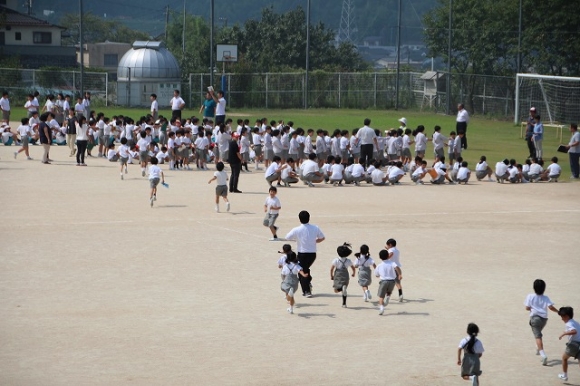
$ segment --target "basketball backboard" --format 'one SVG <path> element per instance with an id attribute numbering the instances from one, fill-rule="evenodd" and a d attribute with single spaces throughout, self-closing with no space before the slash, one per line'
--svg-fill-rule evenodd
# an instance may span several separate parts
<path id="1" fill-rule="evenodd" d="M 218 62 L 237 62 L 237 45 L 217 45 L 217 53 L 216 58 Z"/>

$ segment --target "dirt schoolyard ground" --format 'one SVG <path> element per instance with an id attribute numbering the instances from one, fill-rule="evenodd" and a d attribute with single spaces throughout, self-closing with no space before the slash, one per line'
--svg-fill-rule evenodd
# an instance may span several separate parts
<path id="1" fill-rule="evenodd" d="M 0 282 L 2 317 L 0 323 L 0 383 L 8 385 L 184 385 L 357 385 L 463 385 L 456 362 L 456 350 L 469 322 L 478 323 L 484 348 L 481 382 L 485 385 L 558 385 L 564 342 L 557 339 L 565 324 L 552 312 L 543 336 L 549 366 L 541 366 L 523 302 L 537 277 L 547 281 L 547 294 L 558 306 L 571 305 L 580 316 L 577 257 L 580 214 L 577 183 L 502 184 L 474 181 L 466 186 L 414 186 L 406 175 L 401 186 L 387 187 L 318 185 L 311 189 L 301 184 L 278 190 L 282 208 L 278 223 L 281 237 L 298 224 L 298 211 L 310 211 L 312 223 L 319 225 L 326 236 L 312 269 L 314 298 L 298 296 L 295 315 L 287 314 L 276 263 L 283 243 L 269 241 L 269 230 L 262 226 L 263 206 L 268 187 L 262 172 L 243 173 L 240 178 L 241 194 L 230 194 L 231 213 L 214 213 L 214 184 L 208 185 L 212 171 L 164 171 L 170 189 L 160 188 L 154 209 L 149 207 L 147 180 L 133 164 L 123 182 L 119 177 L 118 164 L 90 157 L 86 167 L 77 167 L 66 146 L 51 148 L 52 166 L 39 163 L 43 149 L 31 146 L 33 161 L 12 158 L 15 147 L 0 146 L 0 190 L 4 203 L 1 217 Z M 375 306 L 378 280 L 372 283 L 373 303 L 364 303 L 356 278 L 350 279 L 348 309 L 341 308 L 341 297 L 333 293 L 329 270 L 338 246 L 348 240 L 357 251 L 361 244 L 368 244 L 375 259 L 388 238 L 396 238 L 401 253 L 405 302 L 391 301 L 382 317 Z M 580 369 L 575 361 L 570 363 L 568 384 L 580 386 Z"/>

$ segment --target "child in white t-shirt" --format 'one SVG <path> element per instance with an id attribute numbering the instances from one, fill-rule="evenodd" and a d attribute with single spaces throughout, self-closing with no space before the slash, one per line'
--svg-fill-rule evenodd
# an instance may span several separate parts
<path id="1" fill-rule="evenodd" d="M 109 146 L 108 144 L 107 157 L 108 161 L 111 162 L 117 162 L 119 158 L 119 157 L 116 151 L 115 150 L 115 146 L 114 144 L 110 144 Z"/>
<path id="2" fill-rule="evenodd" d="M 358 269 L 358 283 L 362 288 L 364 301 L 367 302 L 372 299 L 372 296 L 369 287 L 372 282 L 372 272 L 371 267 L 376 270 L 376 265 L 374 261 L 370 255 L 369 247 L 363 243 L 360 248 L 360 253 L 355 253 L 356 259 L 354 263 L 354 267 Z"/>
<path id="3" fill-rule="evenodd" d="M 397 267 L 398 267 L 400 271 L 400 275 L 402 275 L 402 266 L 400 262 L 400 252 L 396 246 L 397 244 L 395 239 L 391 238 L 387 240 L 385 249 L 389 252 L 389 260 L 395 263 Z M 403 302 L 403 291 L 400 278 L 395 279 L 395 284 L 398 290 L 399 302 Z"/>
<path id="4" fill-rule="evenodd" d="M 156 158 L 158 159 L 158 164 L 164 164 L 169 157 L 168 150 L 166 146 L 162 146 L 160 151 L 156 154 Z"/>
<path id="5" fill-rule="evenodd" d="M 269 241 L 278 241 L 277 231 L 278 227 L 274 225 L 278 217 L 281 207 L 281 203 L 277 196 L 277 188 L 273 186 L 270 186 L 269 191 L 269 196 L 266 200 L 264 206 L 264 211 L 266 215 L 263 221 L 263 225 L 269 228 L 273 236 Z"/>
<path id="6" fill-rule="evenodd" d="M 464 161 L 462 161 L 461 166 L 458 170 L 457 173 L 457 183 L 459 184 L 464 183 L 466 186 L 467 184 L 471 174 L 471 172 L 468 167 L 468 162 Z"/>
<path id="7" fill-rule="evenodd" d="M 564 381 L 568 381 L 567 368 L 568 370 L 568 359 L 573 358 L 578 359 L 580 356 L 580 323 L 579 323 L 573 319 L 574 311 L 572 307 L 561 307 L 558 312 L 562 320 L 565 324 L 566 331 L 559 336 L 560 341 L 564 336 L 568 336 L 569 341 L 566 345 L 565 351 L 562 357 L 562 363 L 563 373 L 559 374 L 559 378 Z"/>
<path id="8" fill-rule="evenodd" d="M 427 161 L 421 159 L 420 163 L 411 174 L 411 179 L 416 185 L 423 184 L 422 178 L 423 179 L 427 173 Z"/>
<path id="9" fill-rule="evenodd" d="M 542 279 L 536 279 L 533 284 L 534 294 L 528 294 L 524 303 L 526 310 L 530 312 L 529 316 L 530 316 L 529 324 L 532 330 L 536 343 L 537 349 L 536 353 L 542 356 L 541 364 L 545 366 L 547 365 L 547 357 L 544 351 L 542 336 L 542 331 L 548 320 L 548 316 L 547 309 L 557 313 L 559 311 L 553 306 L 553 302 L 548 297 L 544 295 L 546 284 Z"/>
<path id="10" fill-rule="evenodd" d="M 378 291 L 379 305 L 379 315 L 384 314 L 384 307 L 389 304 L 390 297 L 395 286 L 395 281 L 397 280 L 401 281 L 402 277 L 400 269 L 395 262 L 392 261 L 389 257 L 389 253 L 385 248 L 379 252 L 379 257 L 382 261 L 382 263 L 378 265 L 374 272 L 376 277 L 380 278 Z"/>
<path id="11" fill-rule="evenodd" d="M 149 179 L 151 191 L 150 198 L 150 206 L 153 207 L 153 203 L 157 200 L 156 196 L 157 190 L 157 186 L 161 180 L 162 184 L 165 183 L 164 179 L 164 175 L 161 169 L 157 165 L 158 163 L 157 158 L 153 157 L 151 160 L 151 165 L 149 168 Z"/>
<path id="12" fill-rule="evenodd" d="M 126 175 L 128 173 L 127 166 L 128 160 L 130 156 L 129 151 L 130 150 L 128 146 L 127 145 L 128 140 L 125 137 L 121 139 L 121 145 L 118 150 L 117 154 L 119 158 L 120 166 L 120 172 L 121 180 L 125 179 L 124 178 L 123 171 L 124 171 Z"/>
<path id="13" fill-rule="evenodd" d="M 328 183 L 330 179 L 331 171 L 331 167 L 334 161 L 334 156 L 330 155 L 328 157 L 327 155 L 326 163 L 323 164 L 321 168 L 321 172 L 323 173 L 325 183 Z"/>
<path id="14" fill-rule="evenodd" d="M 298 276 L 307 277 L 310 275 L 304 272 L 302 268 L 298 263 L 296 253 L 290 251 L 287 255 L 284 265 L 281 272 L 282 278 L 281 289 L 286 295 L 286 299 L 290 306 L 287 310 L 288 313 L 293 314 L 293 309 L 295 302 L 294 295 L 298 288 L 299 281 Z"/>
<path id="15" fill-rule="evenodd" d="M 476 164 L 475 171 L 477 180 L 480 181 L 487 176 L 489 181 L 491 182 L 495 181 L 491 178 L 493 172 L 491 168 L 492 167 L 489 167 L 486 161 L 486 156 L 482 155 L 478 164 Z"/>
<path id="16" fill-rule="evenodd" d="M 215 211 L 219 213 L 219 199 L 221 196 L 226 204 L 226 209 L 229 213 L 230 209 L 230 203 L 227 197 L 228 189 L 227 183 L 228 179 L 227 173 L 224 170 L 224 166 L 223 162 L 217 162 L 216 167 L 217 171 L 215 172 L 213 176 L 208 182 L 209 185 L 213 180 L 217 180 L 217 185 L 215 191 L 216 196 L 215 199 Z"/>
<path id="17" fill-rule="evenodd" d="M 530 182 L 536 182 L 540 181 L 542 173 L 544 171 L 542 166 L 544 161 L 533 158 L 532 157 L 531 162 L 532 162 L 530 166 L 529 177 Z"/>
<path id="18" fill-rule="evenodd" d="M 348 257 L 352 252 L 350 244 L 344 243 L 336 249 L 339 257 L 334 259 L 332 262 L 330 270 L 330 277 L 333 282 L 334 293 L 342 292 L 342 307 L 346 309 L 347 289 L 350 279 L 349 277 L 348 268 L 350 267 L 352 271 L 352 277 L 355 277 L 355 268 L 352 262 Z"/>
<path id="19" fill-rule="evenodd" d="M 468 336 L 460 341 L 458 349 L 457 363 L 461 368 L 461 375 L 464 380 L 471 380 L 473 385 L 479 385 L 479 376 L 483 373 L 480 369 L 480 359 L 484 351 L 481 341 L 476 338 L 480 330 L 477 325 L 473 323 L 469 323 L 467 329 Z M 463 351 L 463 359 L 460 357 Z"/>
<path id="20" fill-rule="evenodd" d="M 544 180 L 548 180 L 548 182 L 558 182 L 558 178 L 560 177 L 562 169 L 558 163 L 558 158 L 553 156 L 551 160 L 552 164 L 548 165 L 542 176 L 543 181 Z"/>
<path id="21" fill-rule="evenodd" d="M 330 182 L 335 186 L 342 186 L 344 167 L 341 163 L 342 160 L 340 156 L 333 158 L 329 173 L 330 174 L 329 179 Z"/>

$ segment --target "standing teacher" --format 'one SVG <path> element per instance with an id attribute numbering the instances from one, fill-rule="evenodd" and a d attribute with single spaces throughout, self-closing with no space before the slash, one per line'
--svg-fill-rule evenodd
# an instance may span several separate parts
<path id="1" fill-rule="evenodd" d="M 456 131 L 458 136 L 461 132 L 464 134 L 461 140 L 461 147 L 467 150 L 467 138 L 466 134 L 467 128 L 467 124 L 469 121 L 469 115 L 467 111 L 461 102 L 458 106 L 458 111 L 456 121 Z"/>
<path id="2" fill-rule="evenodd" d="M 172 107 L 172 118 L 179 119 L 181 122 L 181 112 L 185 106 L 185 102 L 184 101 L 180 96 L 180 91 L 178 90 L 174 90 L 174 96 L 171 100 L 170 103 Z"/>
<path id="3" fill-rule="evenodd" d="M 366 169 L 367 168 L 371 159 L 373 159 L 374 148 L 377 147 L 378 149 L 378 142 L 376 136 L 375 130 L 369 127 L 371 123 L 370 119 L 366 118 L 364 121 L 364 126 L 357 131 L 356 137 L 360 144 L 360 159 L 364 161 L 362 163 Z"/>
<path id="4" fill-rule="evenodd" d="M 312 288 L 311 284 L 312 278 L 310 274 L 310 269 L 316 258 L 317 244 L 325 240 L 325 237 L 319 227 L 315 225 L 309 224 L 310 216 L 309 212 L 304 210 L 299 213 L 299 218 L 301 225 L 292 229 L 285 237 L 287 240 L 296 241 L 297 243 L 297 255 L 299 263 L 307 277 L 299 276 L 300 283 L 304 297 L 312 297 Z"/>
<path id="5" fill-rule="evenodd" d="M 221 123 L 225 123 L 226 109 L 226 101 L 224 97 L 224 91 L 219 90 L 216 97 L 212 89 L 210 89 L 211 96 L 216 103 L 215 114 L 215 125 L 217 126 Z"/>
<path id="6" fill-rule="evenodd" d="M 571 171 L 572 174 L 570 178 L 573 179 L 580 179 L 580 133 L 578 130 L 578 126 L 575 122 L 570 125 L 570 131 L 572 135 L 568 145 L 565 147 L 568 149 Z"/>
<path id="7" fill-rule="evenodd" d="M 242 163 L 242 156 L 241 156 L 238 142 L 239 136 L 238 134 L 234 132 L 229 143 L 228 152 L 228 161 L 230 165 L 231 171 L 229 186 L 229 193 L 243 193 L 238 188 L 239 176 L 241 171 Z"/>

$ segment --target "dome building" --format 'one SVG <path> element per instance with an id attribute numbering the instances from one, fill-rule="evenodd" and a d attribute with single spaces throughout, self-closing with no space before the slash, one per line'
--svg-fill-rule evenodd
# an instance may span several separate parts
<path id="1" fill-rule="evenodd" d="M 123 56 L 119 62 L 117 76 L 117 104 L 127 106 L 150 106 L 150 95 L 155 92 L 160 107 L 168 106 L 175 89 L 181 90 L 181 72 L 177 60 L 165 47 L 164 42 L 144 41 L 135 41 L 129 51 Z"/>

